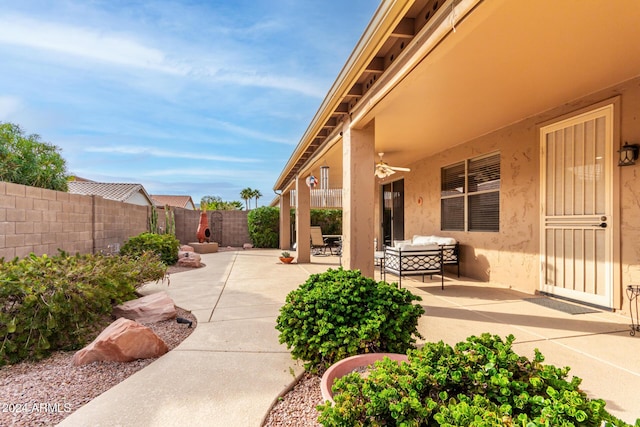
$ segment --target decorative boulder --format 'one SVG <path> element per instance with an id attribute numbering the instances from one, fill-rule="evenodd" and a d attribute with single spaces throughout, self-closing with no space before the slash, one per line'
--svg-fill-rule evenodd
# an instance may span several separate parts
<path id="1" fill-rule="evenodd" d="M 129 319 L 119 318 L 107 327 L 94 341 L 74 355 L 72 363 L 77 366 L 99 361 L 106 361 L 129 362 L 137 359 L 156 358 L 166 353 L 168 348 L 164 341 L 157 336 L 151 329 Z"/>
<path id="2" fill-rule="evenodd" d="M 190 267 L 197 268 L 201 267 L 201 258 L 200 254 L 193 252 L 179 252 L 179 255 L 177 265 L 183 267 Z"/>
<path id="3" fill-rule="evenodd" d="M 129 301 L 117 306 L 113 310 L 113 315 L 117 318 L 122 317 L 142 323 L 151 323 L 175 318 L 177 315 L 174 302 L 166 292 L 158 292 L 133 300 Z"/>
<path id="4" fill-rule="evenodd" d="M 182 245 L 181 247 L 180 245 L 179 251 L 184 252 L 194 252 L 194 248 L 192 246 L 186 245 Z"/>

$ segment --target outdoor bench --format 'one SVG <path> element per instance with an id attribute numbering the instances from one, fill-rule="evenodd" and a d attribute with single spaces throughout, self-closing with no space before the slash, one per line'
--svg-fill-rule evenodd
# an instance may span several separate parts
<path id="1" fill-rule="evenodd" d="M 394 247 L 386 246 L 384 253 L 384 259 L 385 271 L 388 271 L 399 276 L 400 280 L 403 275 L 423 275 L 423 281 L 425 274 L 444 274 L 444 265 L 453 265 L 457 266 L 457 274 L 460 278 L 459 244 L 455 239 L 446 237 L 432 236 L 414 235 L 411 240 L 404 240 L 394 241 Z M 439 267 L 434 265 L 436 253 L 422 253 L 425 251 L 440 251 Z"/>
<path id="2" fill-rule="evenodd" d="M 421 275 L 424 282 L 424 276 L 428 274 L 431 278 L 435 273 L 441 275 L 441 286 L 444 290 L 444 276 L 443 268 L 444 264 L 443 255 L 443 249 L 437 245 L 416 246 L 406 249 L 399 247 L 394 247 L 386 246 L 384 252 L 384 272 L 393 274 L 399 276 L 399 288 L 401 285 L 403 276 L 416 275 Z"/>

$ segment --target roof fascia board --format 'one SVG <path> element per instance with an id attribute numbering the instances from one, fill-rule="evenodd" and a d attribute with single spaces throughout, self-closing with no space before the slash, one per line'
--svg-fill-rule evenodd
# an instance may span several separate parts
<path id="1" fill-rule="evenodd" d="M 300 157 L 305 151 L 323 126 L 357 80 L 368 64 L 374 57 L 398 23 L 405 15 L 413 3 L 413 0 L 389 0 L 381 3 L 350 56 L 320 106 L 296 148 L 290 157 L 274 186 L 273 190 L 281 190 L 286 183 L 283 182 Z"/>
<path id="2" fill-rule="evenodd" d="M 377 87 L 367 92 L 356 106 L 352 112 L 352 119 L 350 125 L 353 129 L 364 126 L 368 120 L 363 120 L 383 98 L 413 70 L 432 50 L 436 48 L 447 35 L 455 31 L 455 27 L 483 0 L 454 0 L 440 9 L 440 16 L 434 18 L 434 24 L 425 26 L 404 50 L 402 58 L 392 64 L 376 83 Z"/>

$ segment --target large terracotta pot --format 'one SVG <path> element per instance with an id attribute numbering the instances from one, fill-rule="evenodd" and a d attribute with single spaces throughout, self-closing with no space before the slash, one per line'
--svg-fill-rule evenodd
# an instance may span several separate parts
<path id="1" fill-rule="evenodd" d="M 409 357 L 405 354 L 391 353 L 367 353 L 348 357 L 337 362 L 329 367 L 322 377 L 321 382 L 321 393 L 324 401 L 329 401 L 333 404 L 333 396 L 332 387 L 335 380 L 359 368 L 363 368 L 372 365 L 377 361 L 387 357 L 392 360 L 396 360 L 399 363 L 403 361 L 407 362 Z"/>
<path id="2" fill-rule="evenodd" d="M 196 236 L 199 243 L 209 242 L 210 234 L 211 236 L 210 230 L 208 226 L 208 220 L 206 212 L 201 212 L 199 224 Z"/>

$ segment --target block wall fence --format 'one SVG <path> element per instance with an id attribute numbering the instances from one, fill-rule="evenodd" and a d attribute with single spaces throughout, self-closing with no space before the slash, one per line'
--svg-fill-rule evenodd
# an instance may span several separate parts
<path id="1" fill-rule="evenodd" d="M 152 208 L 104 199 L 98 196 L 85 196 L 4 182 L 0 182 L 0 258 L 10 260 L 16 257 L 23 258 L 32 253 L 36 255 L 56 255 L 59 249 L 72 254 L 81 253 L 111 252 L 114 246 L 123 244 L 129 238 L 148 230 L 148 221 Z M 213 211 L 207 213 L 214 240 L 222 246 L 240 247 L 249 241 L 246 211 Z M 175 208 L 174 212 L 176 227 L 176 237 L 184 244 L 194 242 L 201 212 Z M 165 211 L 158 208 L 158 224 L 165 227 Z"/>

